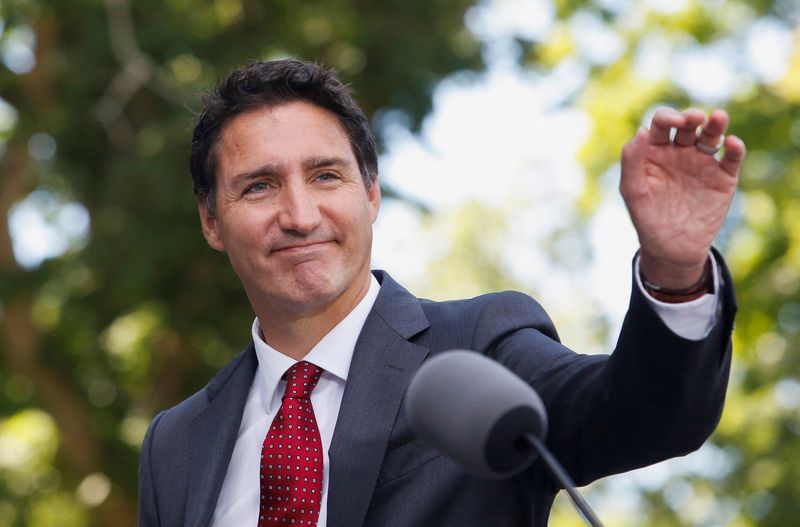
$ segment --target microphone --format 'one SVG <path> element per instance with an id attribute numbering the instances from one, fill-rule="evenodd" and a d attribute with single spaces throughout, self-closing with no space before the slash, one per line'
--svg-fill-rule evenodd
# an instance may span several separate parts
<path id="1" fill-rule="evenodd" d="M 576 490 L 570 477 L 544 445 L 547 429 L 547 417 L 544 405 L 536 391 L 504 366 L 478 353 L 464 350 L 453 350 L 438 354 L 423 363 L 410 382 L 405 399 L 405 412 L 411 427 L 418 437 L 449 456 L 478 476 L 490 479 L 508 478 L 523 471 L 540 455 L 553 475 L 567 492 L 573 503 L 588 524 L 594 527 L 603 527 L 594 513 Z"/>
<path id="2" fill-rule="evenodd" d="M 536 458 L 537 452 L 520 440 L 527 434 L 543 439 L 547 432 L 547 420 L 545 408 L 537 393 L 522 380 L 500 364 L 478 353 L 461 350 L 455 350 L 438 354 L 424 362 L 413 378 L 406 393 L 406 414 L 412 428 L 420 438 L 447 454 L 478 476 L 490 479 L 508 478 L 524 470 Z"/>

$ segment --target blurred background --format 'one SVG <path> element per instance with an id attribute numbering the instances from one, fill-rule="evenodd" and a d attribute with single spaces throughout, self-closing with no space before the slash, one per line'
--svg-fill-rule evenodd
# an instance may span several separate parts
<path id="1" fill-rule="evenodd" d="M 134 526 L 139 446 L 152 416 L 202 387 L 215 371 L 247 345 L 252 313 L 225 258 L 204 245 L 186 163 L 198 95 L 234 67 L 251 60 L 294 56 L 335 66 L 372 119 L 380 139 L 384 206 L 375 228 L 374 267 L 385 268 L 417 295 L 440 299 L 514 288 L 534 295 L 551 313 L 567 346 L 586 353 L 611 351 L 627 303 L 636 238 L 617 192 L 619 149 L 659 106 L 726 108 L 732 116 L 731 131 L 744 139 L 750 150 L 729 219 L 717 242 L 733 272 L 741 307 L 734 336 L 735 360 L 726 409 L 713 439 L 695 454 L 591 485 L 586 496 L 609 526 L 795 526 L 800 516 L 800 131 L 800 0 L 595 0 L 305 0 L 0 0 L 0 526 Z M 558 498 L 551 525 L 582 525 L 566 500 Z"/>

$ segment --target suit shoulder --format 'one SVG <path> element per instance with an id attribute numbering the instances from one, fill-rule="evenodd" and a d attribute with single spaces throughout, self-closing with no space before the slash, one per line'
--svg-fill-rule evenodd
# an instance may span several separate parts
<path id="1" fill-rule="evenodd" d="M 206 386 L 174 406 L 158 413 L 149 424 L 142 446 L 142 453 L 156 462 L 156 464 L 179 458 L 189 436 L 192 421 L 208 406 L 209 401 Z"/>
<path id="2" fill-rule="evenodd" d="M 472 316 L 479 317 L 487 313 L 503 313 L 507 311 L 514 313 L 521 313 L 525 316 L 539 317 L 546 314 L 540 304 L 528 295 L 515 290 L 489 293 L 466 299 L 438 301 L 419 299 L 426 313 L 435 317 L 456 317 L 460 318 Z"/>
<path id="3" fill-rule="evenodd" d="M 522 328 L 534 328 L 557 340 L 558 336 L 552 321 L 539 303 L 527 294 L 515 291 L 504 291 L 481 295 L 474 298 L 440 302 L 422 300 L 422 306 L 430 320 L 441 324 L 474 328 L 474 334 L 478 339 L 482 335 L 496 335 L 510 333 Z"/>
<path id="4" fill-rule="evenodd" d="M 181 433 L 208 405 L 211 399 L 215 397 L 228 381 L 236 370 L 242 367 L 255 367 L 251 363 L 256 361 L 252 345 L 233 359 L 225 366 L 202 388 L 179 403 L 163 411 L 151 422 L 146 437 L 155 438 L 157 429 L 157 436 L 175 437 Z"/>
<path id="5" fill-rule="evenodd" d="M 192 421 L 207 405 L 209 400 L 207 390 L 207 385 L 179 403 L 163 411 L 158 415 L 161 428 L 175 426 L 184 426 Z M 156 424 L 156 419 L 154 419 L 152 424 Z"/>

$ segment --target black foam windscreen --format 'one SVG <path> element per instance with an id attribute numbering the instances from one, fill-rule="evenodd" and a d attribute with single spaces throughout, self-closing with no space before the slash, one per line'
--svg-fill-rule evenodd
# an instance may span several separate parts
<path id="1" fill-rule="evenodd" d="M 412 428 L 420 438 L 451 457 L 479 476 L 495 479 L 509 477 L 525 469 L 536 458 L 536 453 L 523 438 L 527 433 L 543 439 L 547 432 L 546 410 L 536 391 L 504 366 L 476 352 L 456 350 L 438 354 L 423 363 L 410 383 L 405 400 L 405 411 Z"/>

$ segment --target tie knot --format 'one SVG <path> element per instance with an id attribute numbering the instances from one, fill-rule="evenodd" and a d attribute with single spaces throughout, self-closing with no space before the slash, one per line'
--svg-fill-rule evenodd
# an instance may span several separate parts
<path id="1" fill-rule="evenodd" d="M 309 398 L 321 375 L 323 370 L 315 365 L 305 361 L 300 361 L 293 365 L 287 372 L 287 384 L 283 399 L 288 398 Z"/>

